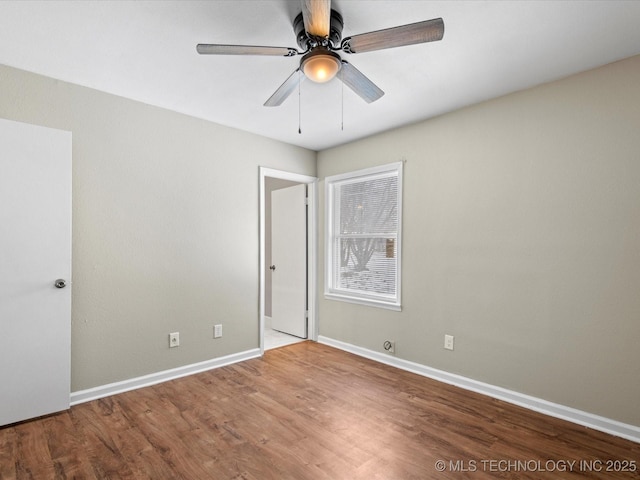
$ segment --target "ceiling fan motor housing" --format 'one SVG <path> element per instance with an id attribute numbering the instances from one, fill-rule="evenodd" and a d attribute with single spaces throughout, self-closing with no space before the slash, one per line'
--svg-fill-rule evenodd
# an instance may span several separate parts
<path id="1" fill-rule="evenodd" d="M 301 12 L 295 19 L 293 23 L 294 32 L 296 36 L 296 40 L 299 47 L 305 52 L 317 46 L 325 46 L 334 49 L 340 49 L 342 36 L 343 27 L 344 25 L 342 16 L 334 10 L 331 10 L 330 23 L 330 30 L 328 40 L 328 45 L 323 45 L 323 41 L 327 40 L 319 38 L 309 35 L 305 30 L 303 16 Z"/>

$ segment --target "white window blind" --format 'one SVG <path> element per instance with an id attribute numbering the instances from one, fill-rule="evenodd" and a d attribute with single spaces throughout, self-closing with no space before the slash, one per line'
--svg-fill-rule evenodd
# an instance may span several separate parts
<path id="1" fill-rule="evenodd" d="M 327 220 L 326 239 L 325 297 L 396 309 L 400 310 L 400 251 L 402 162 L 326 178 L 326 216 Z"/>

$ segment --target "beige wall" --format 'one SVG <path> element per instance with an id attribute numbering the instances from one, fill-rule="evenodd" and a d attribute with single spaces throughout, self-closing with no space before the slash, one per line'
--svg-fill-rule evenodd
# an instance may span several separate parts
<path id="1" fill-rule="evenodd" d="M 319 303 L 321 335 L 381 352 L 384 339 L 395 340 L 398 357 L 635 425 L 640 425 L 640 206 L 640 56 L 468 108 L 421 123 L 318 153 L 318 173 L 321 177 L 404 159 L 403 309 L 401 313 L 322 299 Z M 455 335 L 455 352 L 443 350 L 444 333 Z"/>
<path id="2" fill-rule="evenodd" d="M 397 312 L 320 299 L 320 334 L 381 352 L 383 339 L 394 339 L 399 357 L 640 426 L 640 348 L 640 134 L 640 56 L 619 63 L 317 154 L 320 177 L 404 159 L 403 312 Z M 316 153 L 154 107 L 0 65 L 0 117 L 73 131 L 73 247 L 72 390 L 76 391 L 258 347 L 258 165 L 315 176 Z M 168 350 L 167 333 L 180 331 L 182 347 Z M 444 333 L 456 336 L 455 352 L 442 349 Z M 212 340 L 213 323 L 224 324 L 224 338 Z M 320 232 L 324 228 L 320 202 Z"/>
<path id="3" fill-rule="evenodd" d="M 314 176 L 316 153 L 268 139 L 104 93 L 14 69 L 0 66 L 0 117 L 73 132 L 73 221 L 72 392 L 259 347 L 258 295 L 259 291 L 259 165 Z M 168 350 L 168 332 L 180 331 L 181 347 Z M 223 323 L 223 338 L 213 340 L 213 324 Z"/>

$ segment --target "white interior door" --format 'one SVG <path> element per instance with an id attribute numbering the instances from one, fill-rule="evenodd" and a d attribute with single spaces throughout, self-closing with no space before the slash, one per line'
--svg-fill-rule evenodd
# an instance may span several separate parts
<path id="1" fill-rule="evenodd" d="M 273 191 L 271 200 L 272 236 L 272 265 L 269 272 L 272 278 L 272 329 L 307 339 L 306 299 L 307 283 L 307 226 L 306 187 L 303 183 L 295 186 Z"/>
<path id="2" fill-rule="evenodd" d="M 69 408 L 70 387 L 71 259 L 71 133 L 0 119 L 0 331 L 2 335 L 2 346 L 0 350 L 0 425 L 5 425 Z M 55 284 L 58 279 L 65 279 L 66 287 Z"/>

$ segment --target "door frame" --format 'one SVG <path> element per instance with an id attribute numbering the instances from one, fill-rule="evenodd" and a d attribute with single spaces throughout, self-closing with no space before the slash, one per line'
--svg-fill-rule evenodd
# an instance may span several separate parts
<path id="1" fill-rule="evenodd" d="M 317 296 L 317 246 L 318 242 L 317 231 L 317 212 L 318 178 L 311 176 L 263 167 L 259 167 L 259 212 L 260 226 L 259 247 L 260 251 L 259 260 L 260 283 L 259 304 L 259 337 L 260 355 L 264 354 L 265 302 L 265 288 L 266 270 L 265 266 L 266 242 L 266 178 L 276 178 L 306 184 L 308 188 L 307 247 L 307 276 L 308 316 L 307 335 L 310 340 L 317 341 L 318 337 Z"/>

